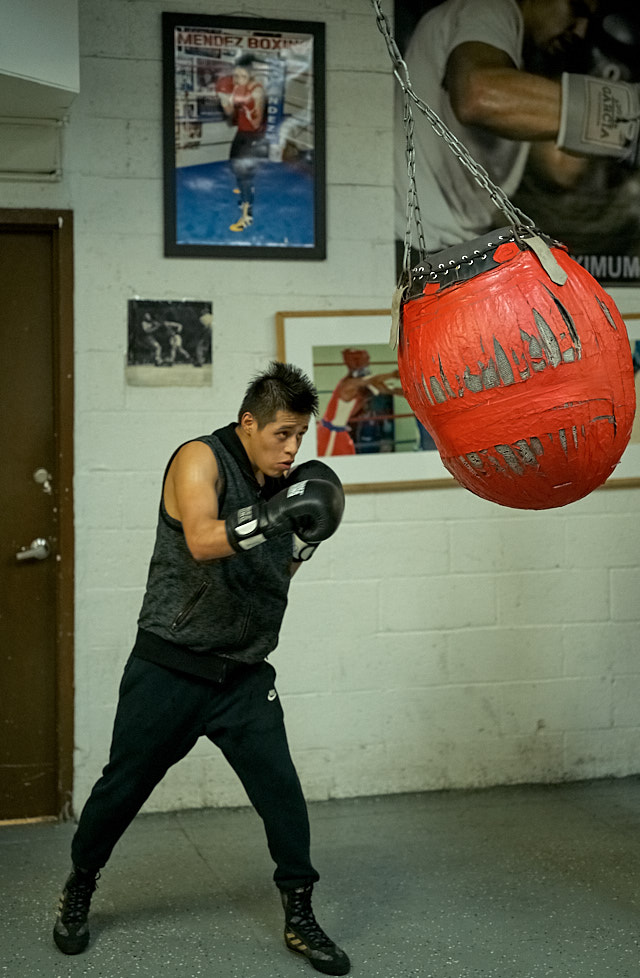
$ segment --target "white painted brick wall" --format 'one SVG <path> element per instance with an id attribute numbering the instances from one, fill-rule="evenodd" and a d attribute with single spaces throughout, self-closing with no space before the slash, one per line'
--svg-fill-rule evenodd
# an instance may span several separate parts
<path id="1" fill-rule="evenodd" d="M 283 309 L 379 308 L 389 304 L 394 284 L 392 228 L 392 84 L 387 56 L 367 0 L 281 0 L 260 5 L 262 16 L 327 22 L 328 259 L 323 262 L 251 262 L 163 258 L 160 22 L 161 0 L 80 0 L 81 86 L 65 136 L 64 180 L 58 185 L 0 183 L 0 206 L 72 208 L 75 216 L 76 312 L 76 540 L 77 545 L 75 806 L 79 809 L 106 760 L 119 680 L 133 637 L 153 539 L 161 475 L 170 452 L 183 440 L 231 420 L 249 375 L 276 354 L 274 313 Z M 272 657 L 288 721 L 290 740 L 307 796 L 313 798 L 629 774 L 640 770 L 639 559 L 638 490 L 602 490 L 562 510 L 538 513 L 502 509 L 458 489 L 348 495 L 343 527 L 295 577 L 279 648 Z M 152 389 L 125 386 L 126 300 L 142 298 L 200 298 L 214 303 L 214 381 L 212 389 Z M 156 790 L 147 807 L 151 810 L 246 803 L 232 772 L 209 744 L 202 741 Z M 228 12 L 218 0 L 173 0 L 171 10 Z M 624 312 L 640 308 L 635 289 L 614 296 Z M 239 1 L 232 12 L 254 16 L 255 5 Z"/>

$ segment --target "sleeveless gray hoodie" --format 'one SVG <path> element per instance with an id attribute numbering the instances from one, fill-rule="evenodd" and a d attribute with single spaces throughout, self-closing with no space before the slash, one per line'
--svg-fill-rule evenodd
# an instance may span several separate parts
<path id="1" fill-rule="evenodd" d="M 169 461 L 164 475 L 155 545 L 149 568 L 146 590 L 138 622 L 139 630 L 135 653 L 160 664 L 207 676 L 206 658 L 215 655 L 246 663 L 259 663 L 276 647 L 287 601 L 292 553 L 292 535 L 284 534 L 240 554 L 205 562 L 195 560 L 188 549 L 181 524 L 167 513 L 164 504 L 164 485 L 168 469 L 180 446 Z M 192 439 L 207 444 L 215 456 L 220 476 L 218 499 L 220 520 L 244 507 L 269 498 L 284 487 L 281 480 L 267 477 L 263 488 L 256 480 L 246 453 L 235 431 L 236 422 L 211 434 Z"/>

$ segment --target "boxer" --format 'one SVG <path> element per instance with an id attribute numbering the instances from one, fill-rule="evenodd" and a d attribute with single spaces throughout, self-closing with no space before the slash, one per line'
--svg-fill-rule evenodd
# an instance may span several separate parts
<path id="1" fill-rule="evenodd" d="M 73 869 L 64 886 L 53 934 L 57 947 L 67 955 L 84 951 L 89 942 L 88 913 L 98 877 L 120 837 L 170 766 L 185 757 L 203 733 L 222 750 L 263 822 L 284 910 L 286 947 L 304 957 L 322 974 L 345 975 L 350 969 L 349 957 L 318 925 L 311 903 L 312 888 L 320 877 L 311 862 L 309 821 L 300 783 L 288 749 L 282 709 L 274 683 L 275 669 L 266 660 L 277 644 L 292 574 L 340 525 L 345 499 L 339 478 L 322 462 L 308 462 L 294 469 L 294 461 L 318 403 L 317 391 L 298 368 L 275 362 L 248 385 L 236 422 L 181 445 L 170 459 L 164 476 L 155 541 L 135 644 L 122 678 L 109 761 L 82 811 L 71 848 Z"/>

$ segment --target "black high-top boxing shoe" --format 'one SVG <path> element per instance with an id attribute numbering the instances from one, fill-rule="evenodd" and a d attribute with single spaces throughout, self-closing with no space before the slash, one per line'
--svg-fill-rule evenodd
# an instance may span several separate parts
<path id="1" fill-rule="evenodd" d="M 312 883 L 289 891 L 280 891 L 285 914 L 285 928 L 284 932 L 285 942 L 289 949 L 306 957 L 315 969 L 325 974 L 339 976 L 348 974 L 351 962 L 345 952 L 334 943 L 322 929 L 316 919 L 311 905 Z"/>
<path id="2" fill-rule="evenodd" d="M 89 931 L 88 916 L 92 896 L 100 874 L 75 867 L 66 882 L 60 898 L 59 907 L 53 931 L 53 937 L 57 946 L 63 953 L 71 955 L 82 952 L 88 945 L 90 935 Z"/>

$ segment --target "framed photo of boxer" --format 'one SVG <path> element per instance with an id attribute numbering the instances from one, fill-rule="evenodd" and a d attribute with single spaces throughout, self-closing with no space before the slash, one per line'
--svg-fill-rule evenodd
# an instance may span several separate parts
<path id="1" fill-rule="evenodd" d="M 164 234 L 165 256 L 270 259 L 322 259 L 326 258 L 325 177 L 325 27 L 324 23 L 164 12 L 162 16 L 163 48 Z"/>
<path id="2" fill-rule="evenodd" d="M 213 310 L 211 301 L 155 300 L 137 298 L 128 300 L 128 340 L 125 376 L 128 385 L 146 387 L 173 386 L 191 387 L 212 385 L 212 342 Z"/>
<path id="3" fill-rule="evenodd" d="M 389 342 L 391 314 L 389 309 L 276 312 L 276 326 L 278 358 L 300 366 L 314 382 L 319 392 L 319 415 L 302 443 L 299 459 L 328 458 L 348 492 L 383 491 L 407 489 L 453 487 L 457 485 L 442 463 L 433 441 L 412 412 L 403 394 L 397 374 L 397 357 Z"/>

